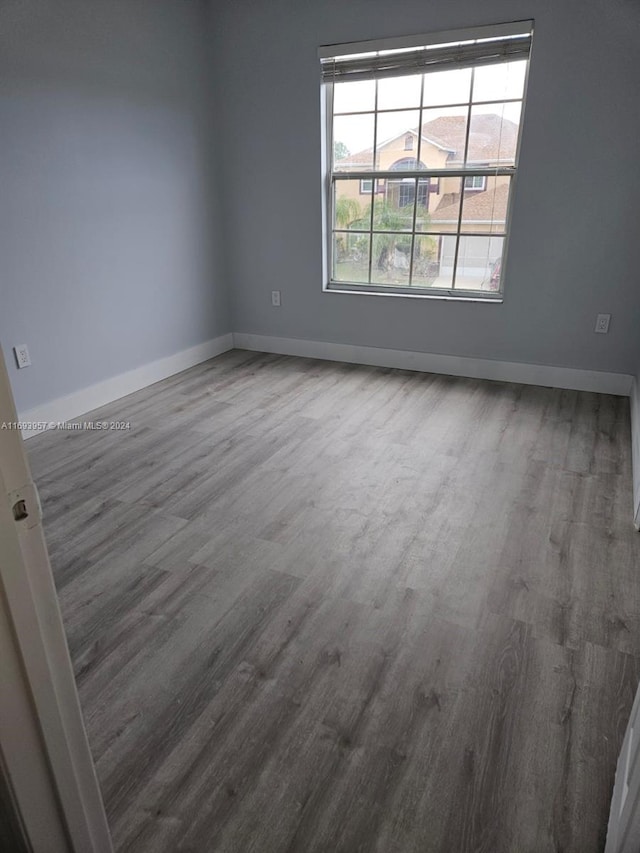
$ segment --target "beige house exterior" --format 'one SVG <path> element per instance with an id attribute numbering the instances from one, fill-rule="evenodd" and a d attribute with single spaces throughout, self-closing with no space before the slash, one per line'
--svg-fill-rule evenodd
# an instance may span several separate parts
<path id="1" fill-rule="evenodd" d="M 399 212 L 406 208 L 408 221 L 412 218 L 416 184 L 415 178 L 402 178 L 402 171 L 419 169 L 438 170 L 467 168 L 471 170 L 514 165 L 519 125 L 501 116 L 489 112 L 472 114 L 468 137 L 468 148 L 465 162 L 466 116 L 455 115 L 441 116 L 422 125 L 420 145 L 420 162 L 417 161 L 418 145 L 418 129 L 410 128 L 379 145 L 374 159 L 373 149 L 366 149 L 341 159 L 335 163 L 335 172 L 364 171 L 372 169 L 398 171 L 398 178 L 377 179 L 374 196 L 375 204 L 386 201 L 386 207 Z M 507 217 L 510 178 L 506 176 L 471 176 L 464 178 L 458 176 L 418 179 L 417 190 L 416 231 L 434 235 L 428 243 L 431 260 L 438 263 L 439 279 L 451 277 L 455 255 L 456 237 L 447 235 L 456 234 L 462 201 L 461 236 L 458 248 L 458 277 L 487 279 L 487 287 L 496 286 L 489 282 L 490 273 L 501 256 Z M 373 182 L 366 179 L 340 182 L 337 197 L 355 200 L 363 211 L 370 210 Z M 412 227 L 408 224 L 400 230 Z"/>

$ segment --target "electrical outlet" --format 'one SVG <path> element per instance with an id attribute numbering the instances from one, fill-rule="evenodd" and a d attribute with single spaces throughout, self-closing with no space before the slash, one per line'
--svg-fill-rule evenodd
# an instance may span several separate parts
<path id="1" fill-rule="evenodd" d="M 272 307 L 281 307 L 281 294 L 279 290 L 275 290 L 271 292 Z"/>
<path id="2" fill-rule="evenodd" d="M 28 349 L 27 344 L 22 344 L 14 346 L 14 353 L 18 369 L 24 368 L 32 365 Z"/>
<path id="3" fill-rule="evenodd" d="M 604 334 L 608 333 L 611 316 L 610 314 L 598 314 L 596 319 L 595 332 Z"/>

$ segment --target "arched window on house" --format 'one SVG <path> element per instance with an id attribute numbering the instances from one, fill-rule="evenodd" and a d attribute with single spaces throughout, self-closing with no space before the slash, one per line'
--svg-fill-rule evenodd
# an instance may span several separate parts
<path id="1" fill-rule="evenodd" d="M 413 205 L 417 182 L 418 190 L 418 204 L 428 210 L 430 178 L 424 178 L 406 177 L 397 179 L 388 179 L 386 183 L 386 199 L 388 203 L 400 208 Z M 388 170 L 399 172 L 425 170 L 426 166 L 422 161 L 418 162 L 416 158 L 402 158 L 391 165 Z"/>

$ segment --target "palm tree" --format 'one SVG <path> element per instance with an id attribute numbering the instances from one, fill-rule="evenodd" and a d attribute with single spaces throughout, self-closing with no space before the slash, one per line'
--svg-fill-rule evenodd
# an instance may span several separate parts
<path id="1" fill-rule="evenodd" d="M 379 232 L 373 235 L 375 255 L 373 259 L 376 266 L 379 270 L 386 272 L 391 268 L 396 251 L 409 255 L 411 250 L 411 232 L 413 224 L 413 204 L 400 208 L 394 199 L 381 198 L 374 201 L 373 232 Z M 335 209 L 335 223 L 338 229 L 346 231 L 353 229 L 369 230 L 371 219 L 371 203 L 362 207 L 358 200 L 347 197 L 336 198 Z M 345 235 L 338 235 L 336 239 L 336 248 L 339 256 L 344 259 L 350 248 L 355 248 L 349 236 L 345 242 Z M 416 226 L 420 231 L 428 227 L 429 215 L 420 204 L 419 217 L 416 221 Z M 435 243 L 433 249 L 429 246 L 428 254 L 431 255 L 435 249 Z M 353 236 L 358 240 L 358 234 Z"/>
<path id="2" fill-rule="evenodd" d="M 335 223 L 338 228 L 346 230 L 361 222 L 363 216 L 360 204 L 356 199 L 346 197 L 336 198 L 335 209 Z M 336 249 L 340 260 L 347 255 L 349 248 L 349 238 L 345 239 L 344 235 L 336 236 Z"/>
<path id="3" fill-rule="evenodd" d="M 375 203 L 373 225 L 374 231 L 393 232 L 409 231 L 406 235 L 395 233 L 379 233 L 375 235 L 376 266 L 379 270 L 386 271 L 390 269 L 396 249 L 409 254 L 411 246 L 411 232 L 413 221 L 413 205 L 401 209 L 386 199 Z"/>
<path id="4" fill-rule="evenodd" d="M 362 213 L 360 205 L 356 199 L 346 197 L 336 198 L 335 211 L 335 221 L 337 226 L 342 229 L 347 230 L 362 219 Z"/>

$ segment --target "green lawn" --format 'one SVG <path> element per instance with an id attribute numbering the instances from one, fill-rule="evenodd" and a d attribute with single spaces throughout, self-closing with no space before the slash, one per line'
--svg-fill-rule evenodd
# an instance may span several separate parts
<path id="1" fill-rule="evenodd" d="M 368 283 L 368 264 L 363 262 L 346 261 L 336 264 L 335 279 L 339 281 L 358 283 Z M 372 284 L 392 285 L 409 287 L 409 270 L 392 269 L 388 271 L 378 270 L 374 263 L 372 267 Z M 426 280 L 419 276 L 420 281 L 414 281 L 414 286 L 429 286 L 434 282 Z"/>

